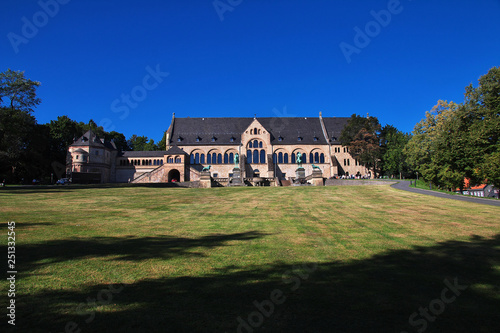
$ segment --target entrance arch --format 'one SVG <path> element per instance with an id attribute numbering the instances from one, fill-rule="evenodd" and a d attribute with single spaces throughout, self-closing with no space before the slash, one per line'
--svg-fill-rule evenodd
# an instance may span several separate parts
<path id="1" fill-rule="evenodd" d="M 180 172 L 178 170 L 174 169 L 173 169 L 169 171 L 168 176 L 168 182 L 179 182 L 180 180 Z"/>

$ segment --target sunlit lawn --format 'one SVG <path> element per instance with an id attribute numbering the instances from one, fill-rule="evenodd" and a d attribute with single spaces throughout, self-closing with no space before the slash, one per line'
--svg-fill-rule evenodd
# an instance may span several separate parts
<path id="1" fill-rule="evenodd" d="M 17 263 L 17 310 L 16 325 L 20 332 L 64 332 L 68 327 L 85 332 L 115 331 L 120 332 L 236 332 L 239 325 L 242 332 L 415 332 L 423 327 L 423 322 L 409 324 L 409 316 L 440 296 L 446 280 L 469 286 L 426 325 L 426 332 L 494 332 L 498 327 L 500 300 L 500 208 L 436 198 L 399 191 L 386 186 L 185 189 L 148 187 L 69 188 L 0 189 L 0 215 L 4 232 L 0 243 L 6 245 L 7 221 L 16 221 Z M 271 293 L 278 290 L 281 302 L 272 303 Z M 6 284 L 2 284 L 2 299 L 7 293 Z M 260 311 L 253 301 L 265 306 Z M 244 328 L 240 324 L 242 320 L 249 324 Z"/>

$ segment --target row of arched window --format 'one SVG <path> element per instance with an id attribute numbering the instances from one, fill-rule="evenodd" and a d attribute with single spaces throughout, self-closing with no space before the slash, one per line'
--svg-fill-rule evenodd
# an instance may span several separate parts
<path id="1" fill-rule="evenodd" d="M 177 156 L 175 158 L 173 157 L 168 157 L 167 159 L 167 163 L 182 163 L 181 158 Z"/>
<path id="2" fill-rule="evenodd" d="M 204 153 L 196 153 L 190 155 L 190 164 L 233 164 L 234 153 L 226 153 L 223 155 L 220 153 L 210 153 L 205 155 Z M 266 151 L 263 149 L 256 149 L 252 150 L 248 149 L 247 151 L 246 160 L 247 164 L 266 164 Z M 273 154 L 273 162 L 281 164 L 296 164 L 296 153 L 291 154 L 280 152 Z M 302 163 L 313 163 L 325 163 L 325 156 L 323 153 L 315 152 L 311 152 L 308 159 L 306 154 L 302 152 Z"/>
<path id="3" fill-rule="evenodd" d="M 232 164 L 234 160 L 234 153 L 226 153 L 223 155 L 220 153 L 209 153 L 205 155 L 204 153 L 196 153 L 190 155 L 190 163 L 193 164 Z"/>
<path id="4" fill-rule="evenodd" d="M 253 164 L 251 163 L 258 164 L 262 164 L 266 163 L 266 153 L 264 149 L 260 150 L 256 149 L 254 150 L 247 150 L 247 164 Z"/>
<path id="5" fill-rule="evenodd" d="M 119 163 L 120 166 L 131 166 L 129 165 L 137 166 L 144 165 L 142 166 L 155 165 L 163 165 L 163 159 L 153 159 L 155 160 L 147 159 L 134 159 L 130 160 L 126 159 L 128 160 L 120 160 Z"/>
<path id="6" fill-rule="evenodd" d="M 278 154 L 274 153 L 273 156 L 273 161 L 274 163 L 283 164 L 289 164 L 287 163 L 295 164 L 296 162 L 296 158 L 297 158 L 295 153 L 290 154 L 290 159 L 288 153 L 284 153 L 280 152 Z M 319 152 L 312 153 L 312 151 L 309 155 L 309 163 L 325 163 L 325 155 L 322 153 L 317 153 Z M 303 153 L 302 154 L 301 159 L 303 164 L 308 163 L 307 154 Z"/>
<path id="7" fill-rule="evenodd" d="M 255 140 L 248 142 L 248 148 L 263 148 L 263 145 L 262 141 Z"/>

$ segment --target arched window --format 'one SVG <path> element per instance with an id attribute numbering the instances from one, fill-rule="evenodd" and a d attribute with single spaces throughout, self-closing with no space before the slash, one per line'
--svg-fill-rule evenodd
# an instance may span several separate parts
<path id="1" fill-rule="evenodd" d="M 163 160 L 160 160 L 160 165 L 163 165 Z"/>
<path id="2" fill-rule="evenodd" d="M 194 160 L 194 164 L 200 164 L 200 158 L 199 153 L 196 153 L 195 156 Z"/>
<path id="3" fill-rule="evenodd" d="M 205 155 L 202 153 L 200 157 L 200 164 L 205 164 Z"/>
<path id="4" fill-rule="evenodd" d="M 283 153 L 281 152 L 279 152 L 278 157 L 278 163 L 283 163 Z"/>
<path id="5" fill-rule="evenodd" d="M 251 140 L 248 145 L 249 148 L 253 148 L 253 143 Z"/>
<path id="6" fill-rule="evenodd" d="M 314 156 L 314 163 L 319 163 L 319 154 L 317 151 Z"/>
<path id="7" fill-rule="evenodd" d="M 261 140 L 259 143 L 259 148 L 262 148 L 263 146 L 263 144 Z"/>
<path id="8" fill-rule="evenodd" d="M 154 160 L 153 161 L 153 165 L 156 165 L 156 162 L 158 161 Z"/>
<path id="9" fill-rule="evenodd" d="M 168 157 L 167 162 L 168 163 L 173 163 L 174 161 L 172 157 Z"/>
<path id="10" fill-rule="evenodd" d="M 258 147 L 259 144 L 257 140 L 254 140 L 253 143 L 253 148 L 258 148 L 259 146 Z"/>
<path id="11" fill-rule="evenodd" d="M 325 163 L 325 157 L 323 153 L 321 153 L 320 156 L 320 163 Z"/>
<path id="12" fill-rule="evenodd" d="M 266 163 L 266 155 L 265 150 L 262 149 L 260 152 L 260 163 L 262 164 Z"/>
<path id="13" fill-rule="evenodd" d="M 286 152 L 284 155 L 284 163 L 286 164 L 290 163 L 289 162 L 288 154 Z"/>
<path id="14" fill-rule="evenodd" d="M 234 159 L 234 154 L 232 153 L 229 154 L 229 159 L 228 163 L 230 164 L 233 163 Z"/>
<path id="15" fill-rule="evenodd" d="M 176 157 L 175 159 L 175 163 L 181 163 L 181 158 L 180 157 Z"/>
<path id="16" fill-rule="evenodd" d="M 190 156 L 190 163 L 191 165 L 195 164 L 195 157 L 192 153 Z"/>
<path id="17" fill-rule="evenodd" d="M 228 155 L 226 152 L 224 155 L 224 164 L 228 164 Z"/>
<path id="18" fill-rule="evenodd" d="M 305 164 L 307 163 L 307 155 L 306 153 L 302 153 L 302 163 Z"/>
<path id="19" fill-rule="evenodd" d="M 253 129 L 251 129 L 250 132 L 250 134 L 253 134 Z"/>
<path id="20" fill-rule="evenodd" d="M 296 163 L 296 157 L 295 153 L 292 153 L 291 156 L 291 163 L 294 164 Z"/>
<path id="21" fill-rule="evenodd" d="M 312 152 L 309 154 L 309 159 L 310 163 L 315 163 L 314 160 L 314 156 Z"/>
<path id="22" fill-rule="evenodd" d="M 217 156 L 217 162 L 218 164 L 222 164 L 222 155 L 220 152 Z"/>
<path id="23" fill-rule="evenodd" d="M 277 154 L 275 153 L 273 153 L 273 163 L 276 164 L 277 162 Z"/>
<path id="24" fill-rule="evenodd" d="M 247 150 L 247 164 L 251 164 L 252 162 L 252 152 L 251 150 Z"/>
<path id="25" fill-rule="evenodd" d="M 257 134 L 258 132 L 257 128 L 254 128 L 254 134 Z"/>
<path id="26" fill-rule="evenodd" d="M 256 148 L 253 152 L 253 163 L 257 163 L 255 164 L 259 163 L 259 152 Z"/>
<path id="27" fill-rule="evenodd" d="M 149 165 L 152 165 L 152 160 L 149 160 Z"/>
<path id="28" fill-rule="evenodd" d="M 209 154 L 207 154 L 207 164 L 212 164 L 212 156 L 209 152 Z"/>
<path id="29" fill-rule="evenodd" d="M 217 163 L 217 155 L 218 154 L 214 153 L 212 155 L 212 163 L 215 164 Z"/>

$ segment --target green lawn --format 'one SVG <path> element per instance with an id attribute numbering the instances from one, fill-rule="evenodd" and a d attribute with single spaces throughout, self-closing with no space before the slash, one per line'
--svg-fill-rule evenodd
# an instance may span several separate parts
<path id="1" fill-rule="evenodd" d="M 425 332 L 497 332 L 500 318 L 500 208 L 426 196 L 396 190 L 386 186 L 185 189 L 139 186 L 69 188 L 0 188 L 1 245 L 7 246 L 7 221 L 16 221 L 17 306 L 16 327 L 18 332 L 139 332 L 238 332 L 266 332 L 416 332 L 425 327 Z M 448 304 L 440 301 L 443 289 L 455 280 L 468 288 L 458 292 Z M 2 326 L 6 323 L 5 309 L 8 285 L 4 282 L 1 286 Z M 411 314 L 429 306 L 434 307 L 428 318 L 418 313 L 409 324 Z M 455 294 L 447 292 L 448 301 Z"/>

